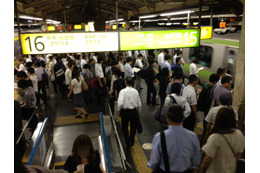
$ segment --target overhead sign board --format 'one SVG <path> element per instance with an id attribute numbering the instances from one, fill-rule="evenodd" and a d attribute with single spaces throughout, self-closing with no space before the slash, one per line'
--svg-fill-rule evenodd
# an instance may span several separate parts
<path id="1" fill-rule="evenodd" d="M 201 26 L 201 38 L 199 39 L 212 39 L 212 33 L 213 29 L 212 28 L 214 27 L 210 26 Z"/>
<path id="2" fill-rule="evenodd" d="M 200 29 L 188 29 L 184 30 L 174 30 L 152 31 L 144 31 L 124 32 L 120 32 L 120 50 L 138 50 L 153 49 L 174 48 L 194 47 L 198 47 L 200 43 Z"/>
<path id="3" fill-rule="evenodd" d="M 60 53 L 67 53 L 88 52 L 93 52 L 114 51 L 118 51 L 119 46 L 118 45 L 118 32 L 95 32 L 93 33 L 43 33 L 25 34 L 21 34 L 21 41 L 23 54 L 37 54 Z"/>

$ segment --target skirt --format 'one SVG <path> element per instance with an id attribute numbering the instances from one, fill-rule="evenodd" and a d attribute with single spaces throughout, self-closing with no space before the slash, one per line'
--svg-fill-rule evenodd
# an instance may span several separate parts
<path id="1" fill-rule="evenodd" d="M 82 91 L 81 93 L 75 94 L 73 96 L 74 103 L 75 107 L 85 107 L 86 105 L 83 98 Z"/>

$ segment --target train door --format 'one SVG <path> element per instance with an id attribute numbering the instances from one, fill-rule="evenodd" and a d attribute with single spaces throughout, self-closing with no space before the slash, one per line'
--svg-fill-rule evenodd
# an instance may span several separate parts
<path id="1" fill-rule="evenodd" d="M 229 47 L 226 49 L 225 58 L 225 62 L 224 67 L 226 67 L 227 71 L 227 73 L 231 75 L 234 83 L 235 80 L 236 70 L 237 59 L 238 57 L 238 50 L 237 48 L 233 48 Z"/>

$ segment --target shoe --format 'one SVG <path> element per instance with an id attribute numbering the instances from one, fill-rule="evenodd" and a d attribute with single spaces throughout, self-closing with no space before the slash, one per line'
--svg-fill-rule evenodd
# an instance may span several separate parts
<path id="1" fill-rule="evenodd" d="M 83 118 L 79 115 L 78 115 L 74 118 Z"/>

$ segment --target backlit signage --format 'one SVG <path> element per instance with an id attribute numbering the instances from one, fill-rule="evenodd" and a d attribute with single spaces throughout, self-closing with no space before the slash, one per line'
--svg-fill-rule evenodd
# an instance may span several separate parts
<path id="1" fill-rule="evenodd" d="M 212 29 L 213 31 L 212 26 L 204 26 L 206 27 L 202 26 L 201 27 L 201 35 L 200 39 L 212 39 Z"/>
<path id="2" fill-rule="evenodd" d="M 118 43 L 118 32 L 94 32 L 92 33 L 43 33 L 25 34 L 21 34 L 21 41 L 23 54 L 38 54 L 61 53 L 67 53 L 88 52 L 93 52 L 114 51 L 118 51 L 119 46 Z"/>
<path id="3" fill-rule="evenodd" d="M 55 26 L 48 26 L 47 29 L 49 31 L 55 31 Z"/>
<path id="4" fill-rule="evenodd" d="M 74 25 L 74 28 L 75 30 L 78 29 L 80 30 L 82 27 L 81 25 Z"/>
<path id="5" fill-rule="evenodd" d="M 188 29 L 184 30 L 175 30 L 153 31 L 142 31 L 124 32 L 120 32 L 120 50 L 138 50 L 153 49 L 174 48 L 194 47 L 198 47 L 200 43 L 200 29 Z"/>

